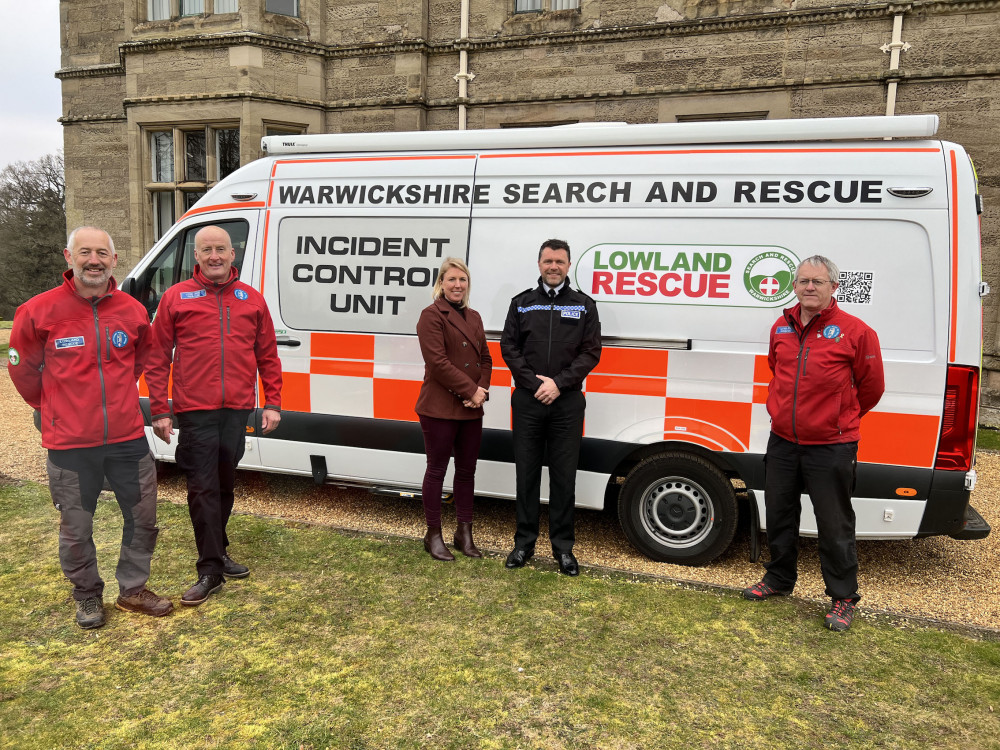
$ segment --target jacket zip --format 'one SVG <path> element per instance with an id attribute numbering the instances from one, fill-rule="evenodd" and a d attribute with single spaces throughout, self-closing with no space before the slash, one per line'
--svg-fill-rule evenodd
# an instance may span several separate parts
<path id="1" fill-rule="evenodd" d="M 552 334 L 554 310 L 554 303 L 555 297 L 550 297 L 549 302 L 550 313 L 549 320 L 549 329 L 547 345 L 547 353 L 546 372 L 550 374 L 552 370 L 551 365 L 551 354 Z"/>
<path id="2" fill-rule="evenodd" d="M 91 298 L 92 313 L 94 318 L 97 352 L 97 360 L 102 396 L 102 409 L 104 425 L 103 444 L 107 446 L 109 428 L 107 404 L 107 398 L 102 358 L 100 324 L 97 307 L 97 304 L 100 298 Z"/>
<path id="3" fill-rule="evenodd" d="M 221 386 L 221 398 L 222 406 L 225 407 L 225 349 L 224 344 L 226 332 L 226 326 L 223 317 L 223 312 L 222 289 L 216 292 L 219 310 L 220 332 L 220 364 Z"/>
<path id="4" fill-rule="evenodd" d="M 806 375 L 806 366 L 809 352 L 811 348 L 805 346 L 807 331 L 814 321 L 819 319 L 820 314 L 816 314 L 806 325 L 801 331 L 799 335 L 800 346 L 797 361 L 797 369 L 793 391 L 792 433 L 796 442 L 798 441 L 797 430 L 797 402 L 799 381 L 800 377 Z M 795 320 L 785 317 L 795 329 Z"/>

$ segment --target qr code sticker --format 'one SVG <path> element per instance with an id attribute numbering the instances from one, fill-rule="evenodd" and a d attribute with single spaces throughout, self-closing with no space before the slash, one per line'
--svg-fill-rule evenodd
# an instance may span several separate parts
<path id="1" fill-rule="evenodd" d="M 873 273 L 865 271 L 839 271 L 839 287 L 834 295 L 839 303 L 863 304 L 868 305 L 872 304 L 873 290 Z"/>

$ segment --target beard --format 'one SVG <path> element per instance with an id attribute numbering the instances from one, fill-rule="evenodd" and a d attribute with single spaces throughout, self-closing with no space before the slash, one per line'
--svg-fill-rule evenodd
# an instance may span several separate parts
<path id="1" fill-rule="evenodd" d="M 107 284 L 112 274 L 112 269 L 108 268 L 100 268 L 101 273 L 100 277 L 86 276 L 84 272 L 88 269 L 81 269 L 74 266 L 73 270 L 74 274 L 74 278 L 77 284 L 92 288 L 102 288 Z"/>

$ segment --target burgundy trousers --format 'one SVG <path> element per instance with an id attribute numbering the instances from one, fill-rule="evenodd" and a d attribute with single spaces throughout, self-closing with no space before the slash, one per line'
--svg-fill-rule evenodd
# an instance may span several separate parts
<path id="1" fill-rule="evenodd" d="M 451 455 L 455 457 L 455 471 L 453 489 L 457 519 L 461 523 L 472 523 L 473 517 L 474 478 L 482 436 L 482 418 L 467 420 L 443 419 L 419 415 L 420 424 L 423 432 L 427 465 L 422 485 L 422 497 L 426 522 L 429 527 L 441 526 L 441 504 L 443 483 Z"/>

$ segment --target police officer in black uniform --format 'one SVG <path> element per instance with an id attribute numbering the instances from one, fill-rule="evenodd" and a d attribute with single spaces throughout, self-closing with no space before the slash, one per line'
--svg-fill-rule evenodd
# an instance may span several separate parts
<path id="1" fill-rule="evenodd" d="M 537 261 L 541 275 L 537 287 L 523 291 L 512 299 L 501 339 L 501 353 L 516 385 L 512 395 L 513 427 L 517 495 L 516 504 L 517 526 L 514 548 L 505 560 L 506 568 L 522 568 L 532 556 L 539 531 L 540 483 L 543 455 L 547 448 L 550 481 L 549 518 L 551 548 L 563 574 L 577 576 L 580 570 L 572 552 L 574 541 L 575 478 L 582 438 L 585 405 L 582 384 L 601 356 L 601 332 L 596 303 L 589 296 L 569 286 L 570 248 L 564 240 L 551 239 L 542 244 Z"/>

